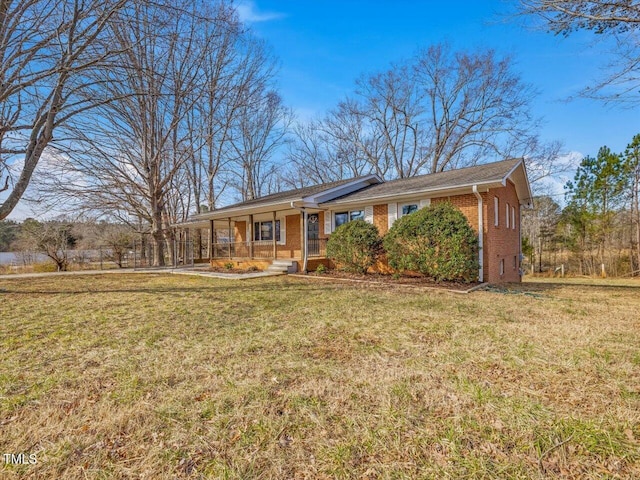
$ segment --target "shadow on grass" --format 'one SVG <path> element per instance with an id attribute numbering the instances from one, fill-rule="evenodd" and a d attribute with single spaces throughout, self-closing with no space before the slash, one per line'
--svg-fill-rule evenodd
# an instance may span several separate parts
<path id="1" fill-rule="evenodd" d="M 239 285 L 198 287 L 188 287 L 184 286 L 168 287 L 144 287 L 136 286 L 132 288 L 103 288 L 97 287 L 93 288 L 89 286 L 84 289 L 16 289 L 0 287 L 0 294 L 23 295 L 78 295 L 95 294 L 118 293 L 126 294 L 135 293 L 144 293 L 153 295 L 164 294 L 191 294 L 195 293 L 204 294 L 215 294 L 223 292 L 226 294 L 243 293 L 252 293 L 271 292 L 278 290 L 299 291 L 305 294 L 314 293 L 322 294 L 326 293 L 327 289 L 316 286 L 300 284 L 277 284 L 261 285 L 253 283 L 243 283 Z"/>
<path id="2" fill-rule="evenodd" d="M 584 288 L 596 288 L 608 290 L 622 290 L 627 291 L 640 289 L 640 285 L 622 285 L 599 283 L 595 282 L 591 283 L 579 283 L 556 281 L 558 282 L 526 282 L 526 281 L 519 284 L 507 284 L 509 289 L 525 291 L 532 291 L 549 292 L 564 288 L 575 288 L 579 289 Z"/>

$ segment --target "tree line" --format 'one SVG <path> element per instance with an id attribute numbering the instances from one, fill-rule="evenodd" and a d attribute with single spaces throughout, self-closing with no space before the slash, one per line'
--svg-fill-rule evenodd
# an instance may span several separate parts
<path id="1" fill-rule="evenodd" d="M 523 222 L 523 250 L 529 257 L 533 269 L 538 271 L 565 263 L 574 273 L 588 275 L 601 274 L 603 265 L 606 273 L 617 275 L 640 275 L 640 135 L 635 135 L 623 153 L 615 153 L 605 146 L 601 147 L 595 157 L 589 156 L 584 157 L 577 169 L 574 178 L 565 185 L 566 204 L 563 209 L 550 197 L 538 197 L 534 211 L 525 211 Z"/>
<path id="2" fill-rule="evenodd" d="M 127 259 L 133 243 L 138 236 L 126 225 L 94 220 L 73 221 L 64 217 L 53 220 L 39 221 L 30 217 L 19 223 L 11 220 L 0 221 L 0 252 L 15 252 L 24 267 L 39 263 L 39 255 L 45 255 L 55 266 L 58 271 L 66 271 L 72 261 L 82 264 L 85 260 L 84 252 L 102 250 L 102 258 L 114 263 L 120 268 L 128 266 Z"/>

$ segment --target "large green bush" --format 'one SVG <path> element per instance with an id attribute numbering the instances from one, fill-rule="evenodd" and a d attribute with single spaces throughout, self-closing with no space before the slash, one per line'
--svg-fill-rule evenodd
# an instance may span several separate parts
<path id="1" fill-rule="evenodd" d="M 378 229 L 373 225 L 362 220 L 355 220 L 344 224 L 337 228 L 332 234 L 327 244 L 327 256 L 336 262 L 339 266 L 345 270 L 358 273 L 366 273 L 367 269 L 374 265 L 381 251 L 382 241 L 379 236 Z"/>
<path id="2" fill-rule="evenodd" d="M 464 215 L 450 203 L 444 202 L 429 206 L 409 215 L 404 216 L 397 220 L 384 238 L 384 246 L 389 264 L 393 268 L 400 271 L 417 271 L 438 281 L 463 281 L 468 282 L 476 280 L 478 275 L 478 253 L 477 236 Z"/>

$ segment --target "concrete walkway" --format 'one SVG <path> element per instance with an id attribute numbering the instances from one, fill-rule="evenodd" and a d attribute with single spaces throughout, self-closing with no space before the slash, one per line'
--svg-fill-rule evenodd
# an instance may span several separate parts
<path id="1" fill-rule="evenodd" d="M 209 277 L 229 279 L 248 279 L 284 275 L 284 272 L 267 272 L 265 271 L 242 274 L 234 273 L 226 273 L 206 271 L 190 270 L 181 269 L 172 271 L 173 274 L 202 276 Z"/>
<path id="2" fill-rule="evenodd" d="M 247 279 L 282 275 L 285 273 L 275 272 L 259 272 L 243 274 L 213 272 L 204 270 L 203 267 L 183 268 L 179 268 L 175 269 L 170 267 L 159 268 L 139 269 L 121 269 L 99 270 L 90 270 L 63 272 L 29 273 L 0 275 L 0 280 L 35 278 L 45 278 L 59 276 L 96 275 L 111 274 L 169 274 L 188 275 L 230 279 Z"/>

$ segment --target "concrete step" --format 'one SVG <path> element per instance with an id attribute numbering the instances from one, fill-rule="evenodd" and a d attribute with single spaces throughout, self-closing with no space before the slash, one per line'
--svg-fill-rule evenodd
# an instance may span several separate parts
<path id="1" fill-rule="evenodd" d="M 269 272 L 295 273 L 297 270 L 297 262 L 294 260 L 279 259 L 277 260 L 273 260 L 271 264 L 265 271 Z"/>

